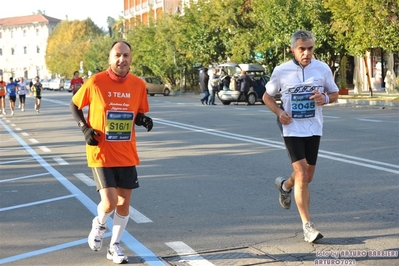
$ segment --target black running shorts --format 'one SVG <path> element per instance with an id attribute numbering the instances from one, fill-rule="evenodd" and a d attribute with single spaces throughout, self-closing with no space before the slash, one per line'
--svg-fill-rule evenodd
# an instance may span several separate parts
<path id="1" fill-rule="evenodd" d="M 139 187 L 138 179 L 137 175 L 136 166 L 130 167 L 110 167 L 112 168 L 98 167 L 92 168 L 93 176 L 96 183 L 97 191 L 103 188 L 112 187 L 118 187 L 128 189 L 134 189 Z"/>
<path id="2" fill-rule="evenodd" d="M 310 137 L 284 137 L 283 139 L 292 163 L 301 160 L 305 158 L 309 165 L 316 165 L 316 164 L 321 136 L 312 136 Z"/>
<path id="3" fill-rule="evenodd" d="M 16 96 L 9 96 L 9 101 L 14 102 L 14 104 L 16 100 Z"/>

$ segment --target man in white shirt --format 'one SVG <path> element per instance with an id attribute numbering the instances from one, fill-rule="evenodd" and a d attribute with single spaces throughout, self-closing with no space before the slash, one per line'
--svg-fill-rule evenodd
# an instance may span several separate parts
<path id="1" fill-rule="evenodd" d="M 311 221 L 309 208 L 310 196 L 308 185 L 312 180 L 315 170 L 323 124 L 322 106 L 338 99 L 338 88 L 334 81 L 331 70 L 328 65 L 313 58 L 315 38 L 310 31 L 300 30 L 293 34 L 291 40 L 291 50 L 294 56 L 291 61 L 283 63 L 275 68 L 269 81 L 266 85 L 266 91 L 262 98 L 266 106 L 277 115 L 277 119 L 285 145 L 291 160 L 293 171 L 290 177 L 286 180 L 282 177 L 276 177 L 275 184 L 279 192 L 279 201 L 282 208 L 289 209 L 291 204 L 291 192 L 294 187 L 294 195 L 297 207 L 303 224 L 304 240 L 310 243 L 323 237 Z M 281 93 L 282 105 L 278 106 L 274 98 L 277 92 Z"/>

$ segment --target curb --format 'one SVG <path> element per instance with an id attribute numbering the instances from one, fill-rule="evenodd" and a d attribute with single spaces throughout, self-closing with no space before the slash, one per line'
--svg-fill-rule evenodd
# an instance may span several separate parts
<path id="1" fill-rule="evenodd" d="M 336 103 L 338 104 L 351 105 L 351 106 L 356 105 L 363 106 L 382 107 L 388 107 L 394 109 L 399 109 L 399 102 L 393 102 L 377 100 L 366 100 L 346 99 L 338 99 Z"/>

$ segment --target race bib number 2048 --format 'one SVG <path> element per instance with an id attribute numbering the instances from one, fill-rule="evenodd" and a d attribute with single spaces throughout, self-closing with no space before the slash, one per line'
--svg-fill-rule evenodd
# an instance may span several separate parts
<path id="1" fill-rule="evenodd" d="M 315 94 L 312 93 L 295 93 L 291 95 L 291 104 L 292 118 L 300 119 L 303 118 L 308 118 L 315 117 L 315 101 L 312 99 L 308 99 Z"/>
<path id="2" fill-rule="evenodd" d="M 106 136 L 106 140 L 111 141 L 130 141 L 132 132 L 134 115 L 133 112 L 125 112 L 111 111 L 107 111 L 105 132 Z"/>

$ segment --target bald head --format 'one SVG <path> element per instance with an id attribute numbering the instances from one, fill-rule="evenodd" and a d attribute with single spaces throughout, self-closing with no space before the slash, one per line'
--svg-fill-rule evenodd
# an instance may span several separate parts
<path id="1" fill-rule="evenodd" d="M 113 72 L 117 75 L 121 77 L 124 77 L 129 72 L 130 66 L 132 62 L 131 48 L 130 44 L 124 41 L 113 42 L 109 55 L 109 64 Z"/>

